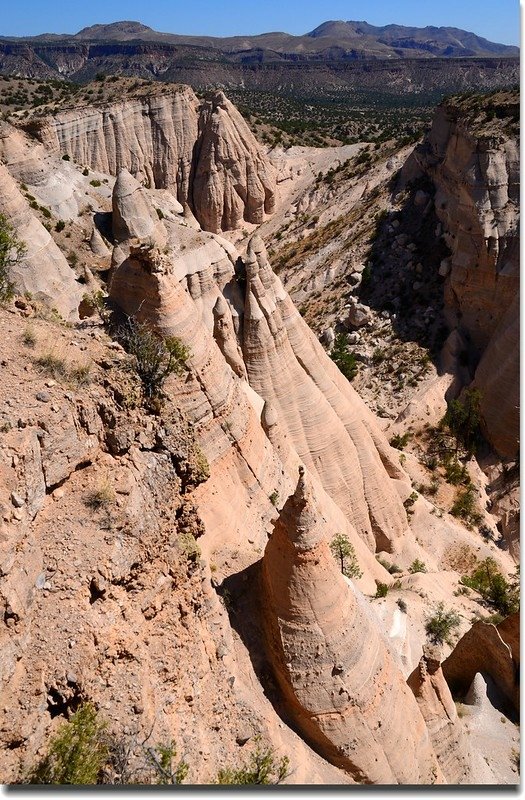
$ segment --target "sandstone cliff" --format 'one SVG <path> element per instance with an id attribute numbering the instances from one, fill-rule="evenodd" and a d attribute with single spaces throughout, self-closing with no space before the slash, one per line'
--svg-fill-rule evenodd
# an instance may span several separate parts
<path id="1" fill-rule="evenodd" d="M 502 93 L 489 101 L 486 111 L 471 99 L 454 99 L 438 108 L 431 131 L 421 146 L 417 147 L 404 169 L 405 177 L 429 176 L 435 187 L 435 211 L 443 226 L 443 237 L 450 249 L 450 258 L 441 265 L 445 280 L 445 312 L 449 326 L 457 329 L 465 336 L 469 350 L 479 364 L 473 382 L 482 392 L 482 408 L 487 436 L 497 451 L 508 458 L 516 455 L 519 430 L 518 366 L 519 362 L 518 327 L 519 265 L 519 130 L 517 97 L 511 93 Z"/>
<path id="2" fill-rule="evenodd" d="M 260 223 L 273 209 L 275 185 L 274 171 L 241 115 L 221 92 L 216 92 L 202 105 L 189 87 L 178 86 L 155 94 L 132 98 L 100 108 L 95 106 L 58 112 L 55 116 L 27 123 L 26 128 L 39 138 L 49 151 L 67 155 L 75 162 L 106 174 L 116 175 L 124 167 L 140 182 L 149 187 L 169 189 L 181 203 L 190 207 L 204 229 L 216 232 L 238 227 L 241 222 Z"/>

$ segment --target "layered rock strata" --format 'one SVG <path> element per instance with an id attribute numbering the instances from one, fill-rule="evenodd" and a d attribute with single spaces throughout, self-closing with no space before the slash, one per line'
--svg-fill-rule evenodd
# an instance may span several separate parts
<path id="1" fill-rule="evenodd" d="M 67 155 L 77 163 L 106 174 L 117 175 L 121 169 L 127 169 L 141 184 L 158 189 L 169 189 L 183 205 L 188 205 L 204 228 L 214 232 L 238 227 L 242 222 L 259 223 L 274 209 L 275 176 L 273 169 L 241 115 L 221 92 L 215 92 L 202 106 L 190 87 L 178 86 L 166 93 L 130 99 L 101 108 L 93 107 L 64 111 L 40 121 L 33 121 L 26 127 L 45 144 L 48 151 Z"/>
<path id="2" fill-rule="evenodd" d="M 331 555 L 327 541 L 330 534 L 307 474 L 301 467 L 295 492 L 286 500 L 264 553 L 262 583 L 266 634 L 269 657 L 283 696 L 287 715 L 309 741 L 326 759 L 349 772 L 357 782 L 391 784 L 441 782 L 442 776 L 419 708 L 369 614 L 343 576 Z"/>
<path id="3" fill-rule="evenodd" d="M 0 212 L 14 229 L 17 239 L 25 245 L 21 256 L 9 267 L 10 279 L 15 285 L 19 293 L 29 293 L 32 297 L 57 311 L 67 321 L 78 319 L 78 308 L 85 288 L 78 283 L 75 275 L 61 251 L 53 240 L 50 234 L 33 214 L 28 202 L 20 191 L 16 182 L 4 166 L 0 163 L 0 180 L 2 188 L 0 195 Z"/>
<path id="4" fill-rule="evenodd" d="M 414 695 L 427 726 L 433 746 L 447 782 L 451 784 L 461 784 L 469 782 L 471 767 L 467 741 L 459 720 L 455 704 L 441 668 L 441 653 L 438 647 L 426 644 L 423 648 L 423 654 L 418 665 L 408 678 L 407 683 Z"/>
<path id="5" fill-rule="evenodd" d="M 469 107 L 453 101 L 438 107 L 431 131 L 404 168 L 405 177 L 429 176 L 435 187 L 435 211 L 443 227 L 443 236 L 451 251 L 450 258 L 442 264 L 442 273 L 445 277 L 445 309 L 449 326 L 458 328 L 466 338 L 473 356 L 479 361 L 473 384 L 481 390 L 483 418 L 487 435 L 496 450 L 503 456 L 516 456 L 519 433 L 519 348 L 518 344 L 519 250 L 519 139 L 513 121 L 517 113 L 517 98 L 505 97 L 494 121 L 489 122 Z"/>

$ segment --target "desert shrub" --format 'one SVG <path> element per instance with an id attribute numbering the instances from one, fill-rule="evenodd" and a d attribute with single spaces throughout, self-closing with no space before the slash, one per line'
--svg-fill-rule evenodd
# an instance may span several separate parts
<path id="1" fill-rule="evenodd" d="M 60 220 L 56 223 L 55 227 L 55 231 L 57 232 L 61 232 L 65 227 L 65 222 L 64 220 Z"/>
<path id="2" fill-rule="evenodd" d="M 481 429 L 481 414 L 480 410 L 481 400 L 481 393 L 479 389 L 467 389 L 462 400 L 458 399 L 451 401 L 448 406 L 447 411 L 442 421 L 448 427 L 455 439 L 457 448 L 463 446 L 469 455 L 474 454 L 482 440 Z"/>
<path id="3" fill-rule="evenodd" d="M 78 364 L 70 369 L 69 374 L 70 379 L 75 383 L 80 386 L 84 386 L 89 384 L 90 380 L 91 370 L 91 364 L 88 363 L 84 364 Z"/>
<path id="4" fill-rule="evenodd" d="M 25 244 L 18 239 L 13 228 L 4 215 L 0 214 L 0 305 L 6 303 L 13 297 L 14 291 L 14 286 L 10 279 L 10 267 L 14 265 L 24 254 L 26 250 Z"/>
<path id="5" fill-rule="evenodd" d="M 101 185 L 101 181 L 97 179 L 94 179 L 90 181 L 90 185 L 94 187 L 100 187 Z"/>
<path id="6" fill-rule="evenodd" d="M 278 760 L 272 747 L 263 747 L 258 739 L 255 751 L 251 754 L 248 763 L 243 766 L 235 768 L 226 768 L 219 771 L 214 783 L 221 785 L 278 785 L 289 775 L 289 758 L 284 756 Z"/>
<path id="7" fill-rule="evenodd" d="M 448 482 L 453 485 L 458 485 L 468 483 L 470 480 L 468 472 L 465 465 L 461 464 L 457 458 L 450 458 L 444 460 L 445 477 Z"/>
<path id="8" fill-rule="evenodd" d="M 89 170 L 86 166 L 82 171 L 82 175 L 84 176 L 88 176 L 89 174 Z"/>
<path id="9" fill-rule="evenodd" d="M 398 598 L 396 602 L 398 607 L 401 611 L 401 612 L 406 614 L 407 612 L 407 604 L 405 600 L 401 598 Z"/>
<path id="10" fill-rule="evenodd" d="M 478 525 L 482 522 L 483 518 L 476 505 L 476 495 L 474 487 L 472 484 L 458 490 L 455 500 L 451 508 L 450 513 L 454 516 L 461 518 L 469 525 Z"/>
<path id="11" fill-rule="evenodd" d="M 195 562 L 200 558 L 201 554 L 200 548 L 193 534 L 189 531 L 182 531 L 178 537 L 178 545 L 183 555 L 189 560 Z"/>
<path id="12" fill-rule="evenodd" d="M 456 628 L 459 627 L 461 620 L 460 616 L 452 610 L 445 610 L 444 603 L 440 602 L 434 610 L 434 613 L 426 618 L 425 629 L 427 635 L 433 643 L 438 644 L 445 642 L 451 646 L 452 636 Z"/>
<path id="13" fill-rule="evenodd" d="M 277 506 L 279 499 L 279 493 L 275 490 L 269 495 L 269 499 L 273 506 Z"/>
<path id="14" fill-rule="evenodd" d="M 510 582 L 503 576 L 494 558 L 488 557 L 481 562 L 471 571 L 470 575 L 461 577 L 461 584 L 477 592 L 494 610 L 505 617 L 519 609 L 520 603 L 519 569 Z"/>
<path id="15" fill-rule="evenodd" d="M 339 561 L 340 565 L 341 571 L 346 577 L 353 578 L 360 578 L 362 575 L 354 548 L 345 534 L 337 533 L 330 543 L 330 548 L 335 559 Z"/>
<path id="16" fill-rule="evenodd" d="M 99 783 L 108 755 L 108 747 L 106 735 L 106 724 L 99 719 L 96 709 L 91 703 L 84 703 L 72 716 L 70 721 L 64 723 L 50 743 L 47 755 L 27 777 L 23 783 L 36 784 L 53 784 L 91 785 Z"/>
<path id="17" fill-rule="evenodd" d="M 356 356 L 348 350 L 348 344 L 346 334 L 340 333 L 336 335 L 333 347 L 330 353 L 331 358 L 345 377 L 350 381 L 356 376 L 358 370 Z"/>
<path id="18" fill-rule="evenodd" d="M 50 210 L 46 207 L 42 206 L 40 206 L 40 211 L 44 217 L 48 219 L 51 218 L 52 215 Z"/>
<path id="19" fill-rule="evenodd" d="M 130 318 L 127 325 L 121 332 L 121 338 L 127 350 L 134 358 L 134 367 L 141 380 L 146 398 L 160 397 L 165 379 L 171 374 L 182 375 L 191 351 L 176 337 L 168 337 L 164 339 L 157 335 L 146 325 Z"/>
<path id="20" fill-rule="evenodd" d="M 377 581 L 376 582 L 376 593 L 375 598 L 381 598 L 386 597 L 389 588 L 387 584 Z"/>
<path id="21" fill-rule="evenodd" d="M 70 161 L 70 156 L 68 154 L 64 154 L 62 157 L 62 160 L 66 161 Z"/>
<path id="22" fill-rule="evenodd" d="M 67 370 L 66 363 L 64 359 L 50 352 L 48 352 L 36 359 L 35 364 L 44 372 L 48 375 L 54 378 L 64 378 L 67 374 Z"/>
<path id="23" fill-rule="evenodd" d="M 158 744 L 154 747 L 149 747 L 145 748 L 146 759 L 153 772 L 153 779 L 151 782 L 157 785 L 181 785 L 188 773 L 189 767 L 187 763 L 182 760 L 174 764 L 177 754 L 177 750 L 174 741 L 167 744 Z"/>
<path id="24" fill-rule="evenodd" d="M 99 485 L 99 486 L 88 493 L 84 500 L 85 505 L 94 510 L 98 510 L 110 506 L 115 500 L 115 493 L 113 488 L 109 483 L 105 482 Z"/>
<path id="25" fill-rule="evenodd" d="M 420 559 L 415 559 L 412 563 L 409 568 L 409 572 L 413 574 L 418 573 L 427 573 L 426 565 Z"/>
<path id="26" fill-rule="evenodd" d="M 29 348 L 34 348 L 37 342 L 36 335 L 33 329 L 29 326 L 25 328 L 25 329 L 22 335 L 22 341 L 25 346 Z"/>
<path id="27" fill-rule="evenodd" d="M 412 436 L 411 432 L 407 432 L 402 435 L 400 434 L 394 434 L 391 438 L 389 443 L 393 447 L 397 449 L 402 450 L 407 444 L 410 440 Z"/>

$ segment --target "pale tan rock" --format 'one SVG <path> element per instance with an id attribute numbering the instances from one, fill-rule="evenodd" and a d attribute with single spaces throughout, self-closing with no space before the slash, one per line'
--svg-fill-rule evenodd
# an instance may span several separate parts
<path id="1" fill-rule="evenodd" d="M 477 673 L 488 674 L 492 679 L 507 702 L 517 710 L 519 706 L 518 668 L 513 656 L 511 646 L 505 642 L 495 625 L 478 621 L 459 641 L 451 654 L 442 664 L 443 673 L 452 691 L 466 693 Z"/>
<path id="2" fill-rule="evenodd" d="M 262 223 L 265 215 L 273 213 L 275 202 L 275 173 L 252 134 L 242 116 L 222 92 L 218 91 L 205 103 L 200 111 L 198 153 L 192 187 L 192 200 L 196 215 L 204 228 L 211 231 L 234 229 L 240 226 L 243 220 L 252 223 Z"/>
<path id="3" fill-rule="evenodd" d="M 179 86 L 162 94 L 130 99 L 101 108 L 94 107 L 64 111 L 40 121 L 33 126 L 34 132 L 49 151 L 69 155 L 74 162 L 87 165 L 98 172 L 115 175 L 124 168 L 147 188 L 168 189 L 178 204 L 168 203 L 170 213 L 179 213 L 188 206 L 203 227 L 214 232 L 238 227 L 244 221 L 258 223 L 274 209 L 275 172 L 241 115 L 220 91 L 201 106 L 190 87 Z"/>
<path id="4" fill-rule="evenodd" d="M 77 310 L 83 294 L 83 287 L 77 283 L 74 273 L 49 233 L 32 213 L 27 201 L 22 195 L 16 183 L 4 166 L 0 164 L 0 211 L 13 227 L 17 237 L 25 246 L 25 251 L 17 262 L 10 267 L 10 277 L 17 291 L 21 293 L 27 292 L 50 308 L 54 308 L 67 320 L 74 320 L 78 318 Z"/>
<path id="5" fill-rule="evenodd" d="M 495 135 L 479 132 L 456 108 L 445 103 L 437 109 L 432 128 L 424 144 L 416 149 L 404 168 L 407 176 L 419 170 L 431 178 L 436 188 L 435 210 L 443 226 L 444 237 L 451 250 L 444 292 L 446 317 L 449 324 L 468 337 L 469 347 L 480 360 L 473 385 L 482 391 L 482 413 L 487 437 L 499 455 L 514 457 L 518 447 L 519 367 L 519 142 L 500 125 Z"/>
<path id="6" fill-rule="evenodd" d="M 243 333 L 243 352 L 250 383 L 261 396 L 275 408 L 281 424 L 299 456 L 308 469 L 319 478 L 326 491 L 335 501 L 370 548 L 388 551 L 395 550 L 406 529 L 406 516 L 400 500 L 389 480 L 385 480 L 385 463 L 391 475 L 401 476 L 388 452 L 389 448 L 371 414 L 329 357 L 303 320 L 268 263 L 264 245 L 259 237 L 252 237 L 246 259 L 246 290 Z"/>
<path id="7" fill-rule="evenodd" d="M 458 718 L 456 707 L 441 668 L 441 653 L 439 647 L 427 644 L 423 648 L 423 654 L 418 665 L 408 678 L 407 683 L 414 694 L 426 723 L 434 749 L 445 778 L 449 784 L 461 784 L 468 783 L 471 776 L 471 767 L 468 743 Z"/>
<path id="8" fill-rule="evenodd" d="M 286 500 L 265 551 L 263 564 L 264 615 L 268 653 L 283 696 L 287 714 L 326 759 L 346 770 L 360 783 L 441 783 L 442 778 L 423 719 L 414 698 L 356 593 L 347 584 L 330 553 L 327 540 L 329 534 L 308 477 L 302 468 L 295 493 Z"/>
<path id="9" fill-rule="evenodd" d="M 126 169 L 120 169 L 114 187 L 112 197 L 113 218 L 112 218 L 113 234 L 117 243 L 136 238 L 140 240 L 145 240 L 162 247 L 166 239 L 164 227 L 155 212 L 145 191 L 134 177 Z"/>

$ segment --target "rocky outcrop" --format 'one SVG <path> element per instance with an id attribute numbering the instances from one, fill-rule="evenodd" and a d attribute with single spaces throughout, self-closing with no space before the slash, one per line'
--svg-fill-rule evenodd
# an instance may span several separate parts
<path id="1" fill-rule="evenodd" d="M 242 116 L 222 92 L 216 92 L 201 108 L 199 120 L 199 137 L 192 186 L 192 204 L 199 221 L 206 230 L 215 231 L 238 228 L 243 220 L 254 223 L 262 223 L 265 215 L 274 212 L 275 198 L 274 194 L 275 182 L 274 169 L 261 151 Z"/>
<path id="2" fill-rule="evenodd" d="M 287 716 L 313 746 L 328 760 L 347 771 L 359 783 L 440 783 L 441 774 L 418 706 L 365 608 L 351 586 L 346 582 L 330 552 L 328 542 L 330 535 L 307 474 L 302 467 L 295 492 L 286 501 L 265 550 L 263 565 L 264 610 L 268 655 L 283 696 Z"/>
<path id="3" fill-rule="evenodd" d="M 385 479 L 385 464 L 395 471 L 393 459 L 372 415 L 323 349 L 303 320 L 277 277 L 271 270 L 262 240 L 256 236 L 251 239 L 246 258 L 246 293 L 244 306 L 243 351 L 250 385 L 277 410 L 280 421 L 299 456 L 310 472 L 318 476 L 326 490 L 344 512 L 361 538 L 374 550 L 393 551 L 398 546 L 406 528 L 406 516 L 392 483 Z"/>
<path id="4" fill-rule="evenodd" d="M 75 162 L 106 174 L 116 175 L 123 169 L 128 170 L 143 186 L 169 190 L 184 206 L 188 204 L 204 229 L 215 232 L 239 227 L 242 222 L 259 223 L 274 209 L 275 174 L 272 167 L 240 114 L 221 92 L 217 92 L 201 105 L 190 87 L 178 86 L 166 92 L 133 98 L 104 107 L 92 107 L 58 112 L 55 116 L 30 122 L 26 127 L 43 142 L 49 151 L 67 155 Z"/>
<path id="5" fill-rule="evenodd" d="M 519 637 L 519 615 L 515 614 L 503 623 L 502 636 L 496 626 L 488 623 L 478 622 L 460 639 L 450 656 L 443 663 L 443 673 L 453 692 L 465 694 L 477 673 L 490 676 L 505 704 L 519 712 L 519 663 L 514 659 L 511 645 L 506 643 L 503 637 L 507 628 L 514 632 L 511 638 L 514 648 Z"/>
<path id="6" fill-rule="evenodd" d="M 426 723 L 435 752 L 447 782 L 451 784 L 467 784 L 471 775 L 471 768 L 467 741 L 458 718 L 456 707 L 441 668 L 441 653 L 438 647 L 426 644 L 423 649 L 423 654 L 418 665 L 406 682 L 414 694 L 423 717 Z"/>
<path id="7" fill-rule="evenodd" d="M 479 363 L 473 383 L 482 392 L 482 411 L 487 436 L 496 450 L 503 456 L 512 457 L 516 455 L 519 430 L 518 394 L 519 216 L 519 132 L 516 125 L 519 111 L 517 95 L 501 93 L 488 101 L 487 115 L 471 100 L 454 99 L 438 107 L 431 131 L 406 164 L 404 171 L 406 177 L 429 176 L 435 187 L 435 210 L 443 227 L 443 237 L 451 252 L 445 271 L 445 310 L 449 327 L 457 327 L 467 339 L 470 353 Z"/>
<path id="8" fill-rule="evenodd" d="M 56 309 L 65 320 L 74 320 L 78 318 L 78 309 L 83 293 L 83 288 L 77 281 L 74 273 L 50 234 L 33 214 L 27 200 L 21 193 L 17 184 L 4 166 L 0 164 L 0 180 L 2 188 L 0 195 L 0 211 L 12 226 L 18 239 L 25 247 L 24 253 L 10 267 L 10 278 L 19 293 L 29 293 L 32 297 L 50 307 Z"/>

